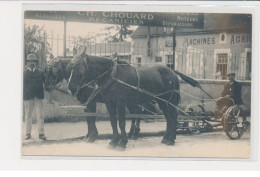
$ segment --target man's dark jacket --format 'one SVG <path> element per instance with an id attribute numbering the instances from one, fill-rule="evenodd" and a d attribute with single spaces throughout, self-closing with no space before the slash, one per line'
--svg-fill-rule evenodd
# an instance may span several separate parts
<path id="1" fill-rule="evenodd" d="M 43 92 L 44 77 L 43 73 L 38 69 L 36 67 L 34 71 L 31 71 L 27 68 L 24 73 L 24 78 L 23 85 L 24 83 L 23 98 L 25 100 L 29 100 L 34 98 L 35 97 L 39 98 L 40 99 L 44 99 L 44 90 Z"/>
<path id="2" fill-rule="evenodd" d="M 222 97 L 226 97 L 224 96 L 229 95 L 231 99 L 232 98 L 233 99 L 235 104 L 239 104 L 237 105 L 243 104 L 241 90 L 241 84 L 240 86 L 239 82 L 235 81 L 232 83 L 230 83 L 230 82 L 226 84 L 225 83 L 224 89 L 222 93 Z"/>

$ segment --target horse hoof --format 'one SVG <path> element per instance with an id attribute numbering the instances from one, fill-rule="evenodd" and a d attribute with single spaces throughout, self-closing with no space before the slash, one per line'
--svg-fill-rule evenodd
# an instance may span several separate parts
<path id="1" fill-rule="evenodd" d="M 165 138 L 164 137 L 161 141 L 162 144 L 166 144 L 167 143 L 167 139 Z"/>
<path id="2" fill-rule="evenodd" d="M 88 134 L 84 137 L 84 141 L 87 141 L 89 137 L 89 134 Z"/>
<path id="3" fill-rule="evenodd" d="M 108 148 L 111 149 L 115 149 L 117 146 L 117 144 L 110 142 Z"/>
<path id="4" fill-rule="evenodd" d="M 90 137 L 87 141 L 88 143 L 92 143 L 95 142 L 96 138 L 94 138 Z"/>
<path id="5" fill-rule="evenodd" d="M 165 144 L 169 146 L 174 146 L 175 145 L 175 141 L 171 140 L 167 140 Z"/>
<path id="6" fill-rule="evenodd" d="M 118 145 L 119 141 L 119 139 L 114 140 L 114 139 L 110 142 L 109 143 L 109 148 L 113 148 L 112 149 L 116 147 Z"/>
<path id="7" fill-rule="evenodd" d="M 127 143 L 128 143 L 128 140 L 126 139 L 121 139 L 118 144 L 119 147 L 121 147 L 125 148 Z"/>

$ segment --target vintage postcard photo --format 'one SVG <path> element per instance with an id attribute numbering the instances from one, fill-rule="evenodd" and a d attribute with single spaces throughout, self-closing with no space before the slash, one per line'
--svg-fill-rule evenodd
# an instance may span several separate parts
<path id="1" fill-rule="evenodd" d="M 23 92 L 22 143 L 22 156 L 65 156 L 88 157 L 157 157 L 250 159 L 250 134 L 251 89 L 252 37 L 252 13 L 204 13 L 164 11 L 160 12 L 107 10 L 48 10 L 24 9 L 24 15 Z"/>

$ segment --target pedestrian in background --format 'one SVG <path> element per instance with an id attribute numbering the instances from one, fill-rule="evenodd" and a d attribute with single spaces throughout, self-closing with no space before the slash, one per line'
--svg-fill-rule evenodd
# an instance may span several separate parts
<path id="1" fill-rule="evenodd" d="M 39 69 L 37 67 L 38 58 L 33 54 L 29 54 L 27 57 L 26 64 L 26 68 L 24 74 L 24 78 L 23 82 L 24 86 L 23 94 L 25 117 L 26 135 L 25 140 L 27 140 L 31 138 L 32 123 L 32 113 L 35 111 L 37 118 L 38 128 L 39 138 L 43 140 L 47 140 L 46 139 L 44 131 L 44 125 L 43 106 L 44 92 L 43 88 L 44 82 L 44 76 L 43 72 Z"/>

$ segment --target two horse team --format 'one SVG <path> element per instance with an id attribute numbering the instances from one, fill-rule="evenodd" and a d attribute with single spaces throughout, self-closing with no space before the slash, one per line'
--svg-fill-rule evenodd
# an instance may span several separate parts
<path id="1" fill-rule="evenodd" d="M 45 70 L 45 89 L 50 92 L 56 85 L 67 79 L 67 87 L 70 94 L 77 97 L 80 102 L 85 105 L 87 110 L 91 112 L 96 112 L 96 102 L 101 102 L 105 104 L 108 111 L 113 132 L 113 137 L 109 144 L 113 148 L 117 147 L 125 149 L 128 142 L 128 137 L 126 131 L 126 108 L 132 113 L 142 113 L 142 108 L 152 109 L 154 102 L 158 105 L 166 120 L 166 131 L 160 143 L 168 145 L 174 145 L 176 138 L 177 120 L 178 116 L 177 112 L 180 101 L 180 87 L 178 77 L 179 74 L 167 67 L 160 65 L 156 65 L 140 67 L 135 67 L 127 63 L 109 58 L 92 56 L 86 55 L 86 46 L 81 46 L 72 59 L 62 60 L 51 60 Z M 95 122 L 95 118 L 87 118 L 88 128 L 88 133 L 86 137 L 92 143 L 97 137 L 98 133 Z M 129 136 L 138 136 L 140 130 L 139 126 L 140 120 L 136 123 L 133 119 Z M 185 79 L 184 75 L 179 76 L 191 85 L 195 83 L 189 79 Z M 119 123 L 120 135 L 117 126 L 117 119 Z M 229 119 L 230 115 L 226 118 Z"/>

